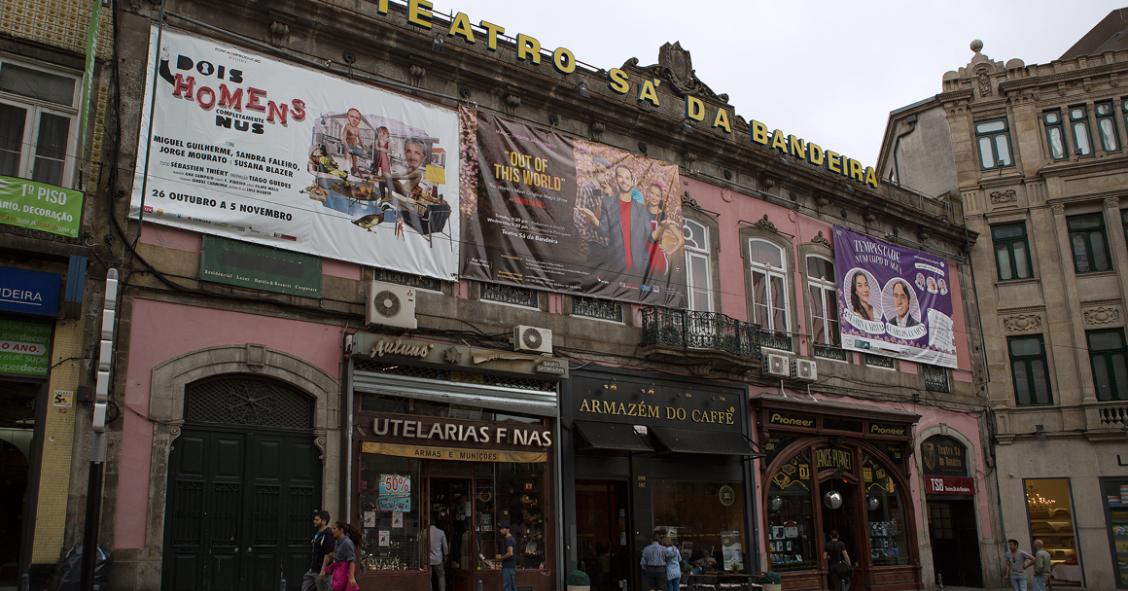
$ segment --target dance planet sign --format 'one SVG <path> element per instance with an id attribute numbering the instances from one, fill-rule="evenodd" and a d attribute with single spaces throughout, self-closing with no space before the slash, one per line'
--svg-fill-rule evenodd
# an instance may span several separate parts
<path id="1" fill-rule="evenodd" d="M 847 349 L 951 368 L 956 368 L 955 330 L 951 279 L 948 262 L 942 258 L 920 251 L 903 247 L 835 226 L 833 236 L 842 346 Z"/>
<path id="2" fill-rule="evenodd" d="M 450 214 L 457 210 L 459 170 L 447 157 L 459 145 L 456 112 L 302 67 L 287 64 L 229 45 L 154 26 L 150 39 L 148 89 L 145 93 L 130 215 L 150 222 L 321 257 L 448 280 L 456 277 L 459 252 L 459 218 Z"/>

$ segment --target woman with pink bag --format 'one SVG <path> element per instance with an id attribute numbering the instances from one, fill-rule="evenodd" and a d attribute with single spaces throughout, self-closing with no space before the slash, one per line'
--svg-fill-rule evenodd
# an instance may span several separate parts
<path id="1" fill-rule="evenodd" d="M 335 547 L 333 555 L 333 561 L 326 569 L 324 573 L 331 576 L 331 591 L 358 591 L 359 587 L 356 580 L 357 562 L 358 558 L 357 551 L 361 544 L 361 534 L 356 528 L 342 521 L 336 521 L 330 529 L 335 540 Z"/>

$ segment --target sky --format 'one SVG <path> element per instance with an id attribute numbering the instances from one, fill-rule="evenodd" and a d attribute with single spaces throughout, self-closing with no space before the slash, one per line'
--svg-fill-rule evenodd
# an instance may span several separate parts
<path id="1" fill-rule="evenodd" d="M 875 166 L 889 112 L 940 93 L 943 73 L 967 65 L 973 55 L 968 46 L 974 38 L 984 40 L 983 54 L 1002 62 L 1018 57 L 1028 65 L 1055 60 L 1107 14 L 1128 0 L 1016 1 L 953 0 L 943 1 L 866 0 L 857 2 L 801 0 L 775 1 L 570 0 L 565 2 L 494 0 L 432 0 L 436 12 L 466 12 L 474 24 L 484 19 L 505 27 L 507 36 L 522 33 L 536 37 L 548 51 L 560 46 L 568 47 L 580 62 L 608 70 L 636 56 L 642 66 L 657 63 L 660 45 L 678 40 L 690 53 L 698 78 L 719 94 L 727 93 L 736 113 L 842 153 Z"/>

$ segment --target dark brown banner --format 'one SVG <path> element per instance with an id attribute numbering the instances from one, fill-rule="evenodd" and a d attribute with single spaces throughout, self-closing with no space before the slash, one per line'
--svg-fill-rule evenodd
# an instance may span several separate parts
<path id="1" fill-rule="evenodd" d="M 488 113 L 465 108 L 461 109 L 461 179 L 460 197 L 463 231 L 461 275 L 466 278 L 611 299 L 682 308 L 686 303 L 680 181 L 677 166 L 494 116 Z"/>

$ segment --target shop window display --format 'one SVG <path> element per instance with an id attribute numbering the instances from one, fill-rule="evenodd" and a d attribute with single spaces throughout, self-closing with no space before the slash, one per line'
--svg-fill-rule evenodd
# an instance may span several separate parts
<path id="1" fill-rule="evenodd" d="M 417 542 L 421 533 L 419 484 L 420 480 L 420 460 L 392 457 L 373 454 L 363 454 L 361 459 L 360 506 L 362 521 L 361 526 L 364 542 L 363 562 L 369 570 L 397 571 L 420 569 L 420 546 Z"/>
<path id="2" fill-rule="evenodd" d="M 1118 588 L 1128 588 L 1128 480 L 1102 480 L 1102 491 L 1106 506 L 1106 514 L 1116 583 Z"/>
<path id="3" fill-rule="evenodd" d="M 812 491 L 812 480 L 810 454 L 807 449 L 798 453 L 782 466 L 772 478 L 767 501 L 768 528 L 767 537 L 772 569 L 781 572 L 813 569 L 818 567 L 815 542 L 814 507 L 811 499 Z"/>
<path id="4" fill-rule="evenodd" d="M 723 482 L 675 481 L 661 480 L 653 483 L 654 521 L 657 528 L 666 530 L 686 560 L 695 563 L 704 560 L 707 566 L 726 571 L 743 571 L 744 542 L 745 538 L 743 488 L 740 482 Z"/>
<path id="5" fill-rule="evenodd" d="M 1053 566 L 1051 572 L 1052 579 L 1059 582 L 1081 583 L 1081 575 L 1076 540 L 1069 479 L 1026 479 L 1024 482 L 1026 503 L 1029 520 L 1031 539 L 1038 538 L 1043 540 L 1046 550 L 1050 553 Z"/>
<path id="6" fill-rule="evenodd" d="M 892 476 L 882 464 L 867 455 L 863 464 L 863 476 L 870 542 L 871 561 L 872 565 L 903 565 L 909 563 L 910 555 L 907 546 L 905 526 L 905 506 L 900 493 Z"/>

